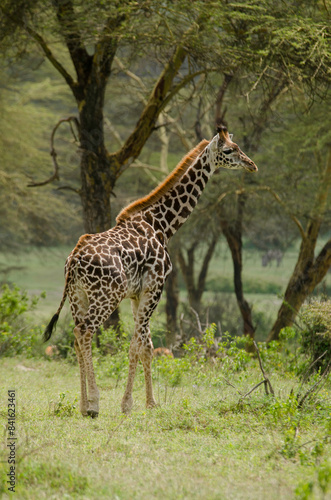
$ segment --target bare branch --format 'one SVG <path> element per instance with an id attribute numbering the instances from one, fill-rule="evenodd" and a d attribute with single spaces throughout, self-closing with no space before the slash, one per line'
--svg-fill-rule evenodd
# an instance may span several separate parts
<path id="1" fill-rule="evenodd" d="M 207 70 L 205 69 L 194 72 L 196 73 L 191 73 L 187 75 L 174 87 L 172 89 L 164 100 L 161 109 L 164 109 L 174 96 L 191 81 L 198 76 L 204 74 L 211 72 L 215 72 L 218 71 L 218 68 L 211 68 Z"/>
<path id="2" fill-rule="evenodd" d="M 301 390 L 303 385 L 307 380 L 311 372 L 312 367 L 321 359 L 324 357 L 327 352 L 326 350 L 325 352 L 312 362 L 307 369 L 304 374 L 302 378 L 302 382 L 298 391 L 297 397 L 298 399 L 301 394 Z"/>
<path id="3" fill-rule="evenodd" d="M 194 315 L 195 315 L 197 323 L 198 329 L 199 332 L 201 336 L 205 333 L 203 332 L 199 316 L 198 312 L 192 307 L 190 308 Z"/>
<path id="4" fill-rule="evenodd" d="M 266 380 L 265 379 L 263 380 L 257 384 L 250 390 L 239 399 L 239 403 L 240 402 L 246 397 L 249 395 L 260 386 L 261 386 L 261 385 L 266 383 Z"/>
<path id="5" fill-rule="evenodd" d="M 323 382 L 325 383 L 326 378 L 328 375 L 330 370 L 331 362 L 330 360 L 326 368 L 320 378 L 304 395 L 299 401 L 298 404 L 298 408 L 300 408 L 304 405 L 303 404 L 309 395 L 316 391 L 317 387 Z"/>
<path id="6" fill-rule="evenodd" d="M 227 384 L 228 385 L 235 389 L 242 398 L 243 396 L 243 395 L 230 381 L 223 376 L 221 377 L 224 379 Z"/>
<path id="7" fill-rule="evenodd" d="M 265 191 L 271 194 L 274 198 L 284 209 L 289 216 L 297 226 L 300 232 L 300 234 L 303 240 L 307 239 L 306 238 L 306 233 L 297 217 L 289 211 L 287 206 L 285 202 L 281 200 L 280 196 L 270 187 L 265 185 L 263 186 L 255 186 L 252 188 L 246 189 L 248 188 L 243 188 L 239 190 L 236 190 L 236 194 L 240 194 L 245 192 L 248 191 L 254 192 L 259 191 Z M 220 196 L 219 200 L 223 199 L 224 195 Z"/>
<path id="8" fill-rule="evenodd" d="M 54 170 L 53 174 L 47 179 L 45 181 L 37 182 L 32 182 L 26 186 L 29 187 L 38 187 L 43 186 L 52 182 L 55 180 L 60 180 L 59 170 L 59 166 L 57 160 L 57 154 L 54 147 L 54 142 L 55 134 L 60 125 L 65 122 L 69 123 L 72 132 L 76 141 L 76 135 L 73 128 L 72 123 L 74 123 L 79 130 L 79 122 L 77 118 L 73 116 L 69 117 L 64 119 L 59 120 L 53 129 L 50 140 L 50 154 L 52 159 Z"/>
<path id="9" fill-rule="evenodd" d="M 57 188 L 57 191 L 64 190 L 69 190 L 74 192 L 79 195 L 81 194 L 79 189 L 73 188 L 72 186 L 68 186 L 64 185 L 65 186 L 61 186 Z"/>
<path id="10" fill-rule="evenodd" d="M 258 357 L 260 368 L 265 380 L 263 381 L 265 385 L 265 390 L 267 395 L 269 394 L 268 391 L 268 385 L 272 395 L 274 396 L 274 391 L 271 384 L 269 379 L 266 374 L 263 367 L 261 358 L 259 350 L 256 342 L 254 340 L 253 342 L 254 346 L 256 350 Z"/>

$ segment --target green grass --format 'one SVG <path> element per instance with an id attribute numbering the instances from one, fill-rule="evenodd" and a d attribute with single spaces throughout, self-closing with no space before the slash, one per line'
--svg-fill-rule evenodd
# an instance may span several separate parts
<path id="1" fill-rule="evenodd" d="M 86 499 L 160 499 L 256 499 L 331 498 L 331 449 L 329 440 L 331 431 L 331 389 L 330 382 L 300 412 L 291 393 L 296 394 L 300 383 L 294 375 L 286 370 L 287 363 L 280 369 L 266 350 L 264 362 L 276 393 L 275 399 L 264 394 L 263 385 L 241 401 L 237 390 L 244 394 L 263 379 L 256 360 L 246 360 L 239 371 L 236 356 L 214 364 L 195 362 L 192 366 L 188 360 L 167 360 L 155 362 L 153 369 L 155 394 L 160 406 L 150 411 L 144 408 L 144 384 L 142 370 L 138 372 L 134 388 L 134 408 L 130 417 L 120 414 L 120 401 L 123 394 L 127 368 L 125 362 L 116 378 L 110 374 L 115 357 L 95 358 L 97 381 L 101 393 L 99 418 L 95 420 L 81 417 L 77 408 L 79 393 L 79 366 L 61 361 L 7 358 L 2 360 L 0 370 L 1 404 L 1 424 L 6 425 L 7 389 L 15 388 L 17 400 L 17 485 L 15 497 L 21 499 L 65 498 Z M 1 446 L 2 474 L 7 473 L 5 433 Z M 11 498 L 2 483 L 2 498 Z M 176 369 L 180 377 L 172 377 Z"/>

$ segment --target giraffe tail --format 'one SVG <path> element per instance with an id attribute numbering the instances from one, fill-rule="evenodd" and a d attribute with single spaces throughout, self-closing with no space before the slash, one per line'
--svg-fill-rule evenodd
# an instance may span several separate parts
<path id="1" fill-rule="evenodd" d="M 55 328 L 61 311 L 64 305 L 67 296 L 68 286 L 68 275 L 67 273 L 65 286 L 62 299 L 59 307 L 57 311 L 54 315 L 49 323 L 46 328 L 43 335 L 43 341 L 46 342 L 51 338 L 53 331 Z"/>
<path id="2" fill-rule="evenodd" d="M 43 341 L 46 342 L 50 339 L 52 334 L 53 330 L 56 326 L 57 320 L 58 322 L 59 315 L 57 312 L 52 318 L 45 330 L 43 336 Z"/>

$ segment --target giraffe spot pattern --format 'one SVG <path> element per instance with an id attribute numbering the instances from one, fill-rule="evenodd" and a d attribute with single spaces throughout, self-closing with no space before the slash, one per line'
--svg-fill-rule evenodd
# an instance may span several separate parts
<path id="1" fill-rule="evenodd" d="M 231 140 L 229 134 L 222 129 L 198 156 L 192 157 L 192 164 L 188 166 L 186 157 L 181 176 L 172 177 L 170 184 L 162 183 L 160 195 L 157 189 L 152 192 L 152 203 L 148 197 L 130 206 L 130 210 L 124 210 L 115 227 L 102 233 L 83 235 L 67 259 L 65 266 L 66 283 L 65 292 L 58 313 L 61 309 L 67 293 L 75 325 L 75 348 L 80 368 L 81 380 L 81 397 L 80 408 L 83 415 L 97 416 L 99 409 L 99 393 L 95 380 L 92 361 L 91 340 L 94 332 L 110 315 L 124 298 L 131 298 L 135 327 L 129 350 L 129 372 L 127 385 L 122 401 L 122 411 L 129 412 L 132 406 L 132 387 L 137 364 L 140 359 L 143 364 L 146 384 L 146 406 L 151 407 L 156 404 L 153 395 L 151 373 L 151 362 L 153 354 L 153 346 L 150 333 L 149 320 L 160 299 L 165 281 L 172 268 L 167 248 L 168 241 L 187 219 L 194 208 L 209 178 L 215 169 L 221 166 L 227 168 L 245 168 L 249 170 L 257 170 L 255 165 Z"/>

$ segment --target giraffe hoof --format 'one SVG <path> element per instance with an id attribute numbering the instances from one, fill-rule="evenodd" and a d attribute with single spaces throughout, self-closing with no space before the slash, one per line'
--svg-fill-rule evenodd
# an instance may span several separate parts
<path id="1" fill-rule="evenodd" d="M 87 412 L 87 416 L 90 416 L 92 419 L 97 418 L 99 413 L 97 411 L 93 410 L 88 410 Z"/>
<path id="2" fill-rule="evenodd" d="M 124 414 L 130 414 L 133 404 L 133 399 L 131 395 L 129 396 L 123 397 L 121 405 L 121 409 Z"/>

